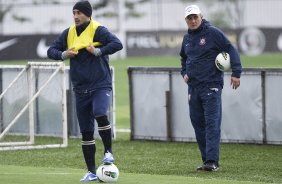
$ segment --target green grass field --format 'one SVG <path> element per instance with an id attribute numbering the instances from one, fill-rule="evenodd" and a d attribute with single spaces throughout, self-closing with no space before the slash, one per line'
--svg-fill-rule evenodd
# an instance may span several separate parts
<path id="1" fill-rule="evenodd" d="M 31 184 L 71 184 L 80 183 L 76 180 L 85 172 L 83 170 L 75 169 L 48 168 L 36 167 L 7 166 L 3 167 L 0 164 L 0 174 L 1 178 L 0 181 L 9 181 L 5 183 L 14 184 L 24 183 Z M 159 184 L 193 184 L 197 183 L 218 184 L 218 183 L 223 184 L 263 184 L 263 182 L 251 182 L 230 180 L 218 179 L 205 179 L 201 178 L 180 176 L 172 175 L 169 176 L 161 175 L 141 174 L 127 173 L 121 173 L 119 177 L 118 183 L 127 184 L 150 184 L 154 183 Z M 14 171 L 17 170 L 17 172 Z"/>
<path id="2" fill-rule="evenodd" d="M 224 183 L 282 183 L 282 179 L 281 175 L 282 171 L 281 166 L 282 159 L 281 154 L 282 150 L 282 146 L 264 145 L 232 144 L 222 144 L 220 149 L 221 155 L 221 167 L 219 171 L 214 173 L 202 172 L 195 171 L 195 169 L 201 162 L 198 149 L 195 143 L 164 142 L 150 141 L 130 141 L 127 134 L 118 134 L 119 138 L 113 142 L 116 164 L 121 172 L 119 183 L 148 183 L 152 184 L 167 183 L 172 183 L 176 184 L 189 183 Z M 85 168 L 79 139 L 70 139 L 68 148 L 60 149 L 55 149 L 16 151 L 4 151 L 0 152 L 0 183 L 4 183 L 31 184 L 39 181 L 41 183 L 48 182 L 53 184 L 66 182 L 71 183 L 78 183 L 79 179 L 84 175 Z M 96 159 L 98 163 L 102 158 L 102 144 L 100 140 L 96 140 L 97 150 Z M 13 173 L 19 173 L 19 179 L 15 181 Z M 43 177 L 45 181 L 40 181 Z M 38 176 L 34 174 L 38 172 Z"/>
<path id="3" fill-rule="evenodd" d="M 116 164 L 120 171 L 120 177 L 118 183 L 157 184 L 162 183 L 166 184 L 201 183 L 225 183 L 227 184 L 248 183 L 252 184 L 257 183 L 282 183 L 282 159 L 281 155 L 282 151 L 282 146 L 268 145 L 236 144 L 221 144 L 220 152 L 221 156 L 221 167 L 219 172 L 212 173 L 204 172 L 196 172 L 195 169 L 201 162 L 198 149 L 195 143 L 164 142 L 150 141 L 129 141 L 129 133 L 118 133 L 118 139 L 113 142 Z M 70 139 L 68 148 L 59 149 L 8 151 L 4 151 L 0 152 L 0 183 L 18 184 L 53 183 L 51 184 L 78 183 L 85 172 L 85 167 L 81 151 L 80 139 Z M 143 58 L 128 58 L 124 60 L 115 60 L 110 63 L 115 67 L 117 122 L 118 128 L 129 128 L 129 106 L 127 68 L 129 66 L 148 66 L 171 67 L 179 67 L 179 57 L 145 57 Z M 250 57 L 242 56 L 242 64 L 244 68 L 251 67 L 264 67 L 273 68 L 282 67 L 282 54 L 267 54 L 257 57 Z M 96 140 L 97 152 L 96 159 L 98 163 L 102 158 L 102 144 L 100 140 Z M 25 61 L 14 61 L 12 62 L 0 62 L 0 64 L 25 64 Z"/>
<path id="4" fill-rule="evenodd" d="M 69 169 L 53 168 L 31 167 L 9 166 L 4 166 L 4 167 L 0 165 L 0 181 L 9 181 L 4 183 L 15 184 L 23 183 L 32 184 L 71 184 L 80 183 L 76 180 L 85 172 L 80 169 Z M 142 174 L 126 173 L 121 173 L 119 177 L 118 183 L 127 184 L 150 184 L 154 183 L 171 184 L 193 184 L 198 183 L 219 184 L 217 183 L 224 184 L 264 184 L 261 182 L 253 182 L 239 181 L 219 179 L 207 179 L 191 177 L 180 176 L 172 175 L 170 176 L 160 175 Z"/>

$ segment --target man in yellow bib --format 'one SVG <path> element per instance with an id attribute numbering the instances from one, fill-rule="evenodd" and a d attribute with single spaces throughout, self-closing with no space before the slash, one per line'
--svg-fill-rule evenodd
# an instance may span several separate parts
<path id="1" fill-rule="evenodd" d="M 47 52 L 49 59 L 62 60 L 70 59 L 70 75 L 76 100 L 76 108 L 80 129 L 82 136 L 82 142 L 81 140 L 83 154 L 88 171 L 80 181 L 85 182 L 96 180 L 98 179 L 96 175 L 95 157 L 96 149 L 94 137 L 94 120 L 96 119 L 98 126 L 98 131 L 104 145 L 104 158 L 102 162 L 105 164 L 110 164 L 114 162 L 114 158 L 112 153 L 112 141 L 111 126 L 107 116 L 107 112 L 111 98 L 112 82 L 109 64 L 109 55 L 121 50 L 123 47 L 119 39 L 105 28 L 91 18 L 92 12 L 92 7 L 88 1 L 78 1 L 73 8 L 73 15 L 75 24 L 64 30 L 56 40 L 51 45 Z"/>

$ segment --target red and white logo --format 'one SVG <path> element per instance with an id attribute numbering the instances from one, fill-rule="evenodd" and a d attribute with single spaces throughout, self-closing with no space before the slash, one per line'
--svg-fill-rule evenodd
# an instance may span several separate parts
<path id="1" fill-rule="evenodd" d="M 200 45 L 205 45 L 206 43 L 206 38 L 202 37 L 204 38 L 200 38 L 199 46 Z"/>

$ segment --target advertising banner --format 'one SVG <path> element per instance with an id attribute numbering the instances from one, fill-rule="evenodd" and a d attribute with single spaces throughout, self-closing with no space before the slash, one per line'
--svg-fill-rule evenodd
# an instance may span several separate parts
<path id="1" fill-rule="evenodd" d="M 20 35 L 4 36 L 0 36 L 0 61 L 3 60 L 26 60 L 39 59 L 43 59 L 47 58 L 47 49 L 54 39 L 55 40 L 58 35 L 52 34 L 48 35 Z"/>
<path id="2" fill-rule="evenodd" d="M 130 56 L 158 55 L 177 55 L 179 54 L 183 37 L 186 31 L 162 31 L 158 32 L 150 31 L 145 32 L 127 32 L 127 55 Z M 260 54 L 264 52 L 282 52 L 282 28 L 261 28 L 249 27 L 251 28 L 237 29 L 223 29 L 223 31 L 229 39 L 238 49 L 242 54 L 253 56 Z"/>
<path id="3" fill-rule="evenodd" d="M 182 40 L 187 31 L 184 30 L 180 31 L 142 31 L 138 32 L 134 31 L 128 31 L 126 34 L 126 43 L 127 52 L 126 50 L 127 56 L 160 56 L 165 55 L 178 56 L 180 51 Z M 265 28 L 249 27 L 251 28 L 237 29 L 223 29 L 223 31 L 232 43 L 237 47 L 241 54 L 253 56 L 261 54 L 265 52 L 282 52 L 282 28 Z M 54 34 L 42 35 L 20 35 L 0 36 L 0 61 L 15 60 L 22 60 L 43 59 L 47 58 L 47 50 L 51 43 L 55 40 L 58 35 Z"/>

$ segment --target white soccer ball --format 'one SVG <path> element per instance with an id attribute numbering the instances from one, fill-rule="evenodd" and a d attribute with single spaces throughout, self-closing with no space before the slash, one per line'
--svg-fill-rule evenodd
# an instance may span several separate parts
<path id="1" fill-rule="evenodd" d="M 219 70 L 224 72 L 225 71 L 229 70 L 231 66 L 230 62 L 230 58 L 229 54 L 225 52 L 222 52 L 218 54 L 215 60 L 215 64 L 216 66 Z"/>
<path id="2" fill-rule="evenodd" d="M 96 171 L 96 174 L 100 182 L 116 182 L 118 179 L 119 175 L 119 171 L 116 165 L 112 164 L 108 165 L 103 164 L 99 166 Z"/>

